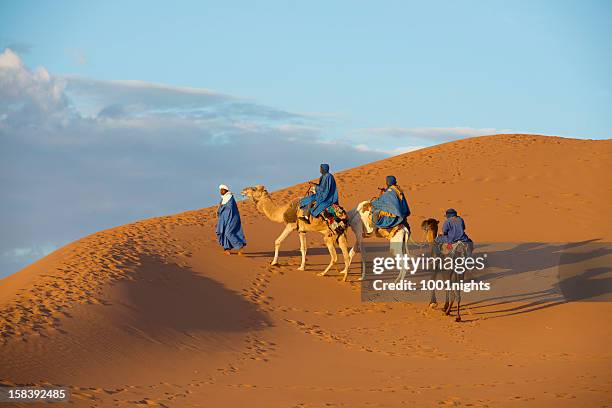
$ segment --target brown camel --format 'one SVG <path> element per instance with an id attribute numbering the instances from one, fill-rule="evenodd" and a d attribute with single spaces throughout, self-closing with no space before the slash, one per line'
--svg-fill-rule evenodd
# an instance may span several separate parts
<path id="1" fill-rule="evenodd" d="M 423 231 L 424 235 L 424 241 L 429 244 L 430 251 L 429 255 L 432 256 L 434 255 L 434 243 L 435 239 L 438 234 L 439 227 L 439 221 L 432 218 L 430 218 L 425 220 L 421 223 L 421 227 Z"/>
<path id="2" fill-rule="evenodd" d="M 263 214 L 272 221 L 285 224 L 285 228 L 275 241 L 275 253 L 271 265 L 277 265 L 280 246 L 286 237 L 293 231 L 298 230 L 300 239 L 301 264 L 298 270 L 305 270 L 307 247 L 305 234 L 308 232 L 317 232 L 322 234 L 326 245 L 329 251 L 331 259 L 329 264 L 325 270 L 317 275 L 324 276 L 336 263 L 338 258 L 335 247 L 336 241 L 343 254 L 345 269 L 340 273 L 344 275 L 343 281 L 346 281 L 350 264 L 350 259 L 346 235 L 346 231 L 339 235 L 338 233 L 332 232 L 325 221 L 319 218 L 311 218 L 310 223 L 307 223 L 299 219 L 297 214 L 299 200 L 297 199 L 282 205 L 275 204 L 265 187 L 261 185 L 253 187 L 247 187 L 242 190 L 241 194 L 250 198 L 254 203 L 258 211 Z"/>
<path id="3" fill-rule="evenodd" d="M 454 257 L 452 258 L 465 257 L 472 252 L 470 248 L 467 244 L 461 242 L 457 242 L 453 244 L 438 244 L 434 241 L 438 234 L 438 227 L 439 221 L 431 218 L 423 221 L 421 225 L 425 235 L 425 241 L 429 244 L 430 250 L 430 256 Z M 446 315 L 450 315 L 455 299 L 457 300 L 457 316 L 455 320 L 461 322 L 460 308 L 461 300 L 461 289 L 451 289 L 446 291 L 446 298 L 443 311 Z M 449 284 L 459 283 L 460 279 L 459 275 L 453 270 L 448 270 L 448 280 Z M 433 290 L 431 296 L 429 306 L 433 308 L 437 307 L 437 302 L 435 294 L 435 290 Z M 434 269 L 432 279 L 436 281 L 438 270 Z"/>

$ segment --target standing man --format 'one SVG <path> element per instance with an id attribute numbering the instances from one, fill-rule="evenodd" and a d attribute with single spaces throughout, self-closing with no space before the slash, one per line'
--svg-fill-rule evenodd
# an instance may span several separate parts
<path id="1" fill-rule="evenodd" d="M 305 197 L 300 200 L 300 207 L 303 212 L 301 217 L 305 222 L 309 222 L 310 215 L 317 217 L 319 214 L 332 205 L 338 203 L 338 193 L 336 187 L 335 177 L 329 172 L 329 164 L 320 164 L 320 171 L 321 175 L 318 183 L 310 183 L 315 185 L 315 189 L 316 193 Z"/>
<path id="2" fill-rule="evenodd" d="M 221 201 L 218 207 L 217 213 L 218 219 L 216 230 L 219 243 L 223 248 L 226 255 L 230 255 L 232 249 L 238 249 L 238 256 L 243 254 L 242 249 L 246 244 L 246 240 L 242 229 L 240 216 L 235 199 L 227 186 L 222 183 L 219 187 L 221 197 Z"/>

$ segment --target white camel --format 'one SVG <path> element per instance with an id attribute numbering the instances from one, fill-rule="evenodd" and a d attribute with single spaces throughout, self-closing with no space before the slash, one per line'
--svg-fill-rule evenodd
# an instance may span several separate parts
<path id="1" fill-rule="evenodd" d="M 365 250 L 363 244 L 364 239 L 369 237 L 376 236 L 376 229 L 372 219 L 372 205 L 370 201 L 361 201 L 356 208 L 349 211 L 348 216 L 350 226 L 355 236 L 356 242 L 355 246 L 351 249 L 349 255 L 351 263 L 356 252 L 355 247 L 361 254 L 361 280 L 365 279 L 366 266 L 365 261 Z M 390 242 L 390 251 L 392 256 L 409 254 L 408 243 L 411 233 L 409 228 L 405 225 L 401 225 L 396 231 L 388 233 L 386 237 Z M 395 282 L 405 279 L 406 269 L 402 267 Z"/>

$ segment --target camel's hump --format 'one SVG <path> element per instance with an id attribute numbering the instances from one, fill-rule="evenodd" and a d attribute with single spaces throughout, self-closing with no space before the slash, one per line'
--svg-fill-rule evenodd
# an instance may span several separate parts
<path id="1" fill-rule="evenodd" d="M 294 201 L 290 202 L 289 206 L 283 214 L 283 219 L 285 223 L 293 223 L 297 222 L 297 212 L 298 208 L 299 200 L 292 200 Z"/>

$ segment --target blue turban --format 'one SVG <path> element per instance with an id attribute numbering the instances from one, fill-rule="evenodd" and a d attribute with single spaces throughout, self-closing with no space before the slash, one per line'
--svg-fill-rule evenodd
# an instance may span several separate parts
<path id="1" fill-rule="evenodd" d="M 457 211 L 455 209 L 451 208 L 450 208 L 446 210 L 446 217 L 449 218 L 457 216 Z"/>
<path id="2" fill-rule="evenodd" d="M 386 182 L 387 186 L 397 185 L 397 181 L 395 176 L 387 176 L 386 178 Z"/>
<path id="3" fill-rule="evenodd" d="M 320 167 L 324 175 L 325 174 L 329 172 L 329 164 L 321 164 Z"/>

